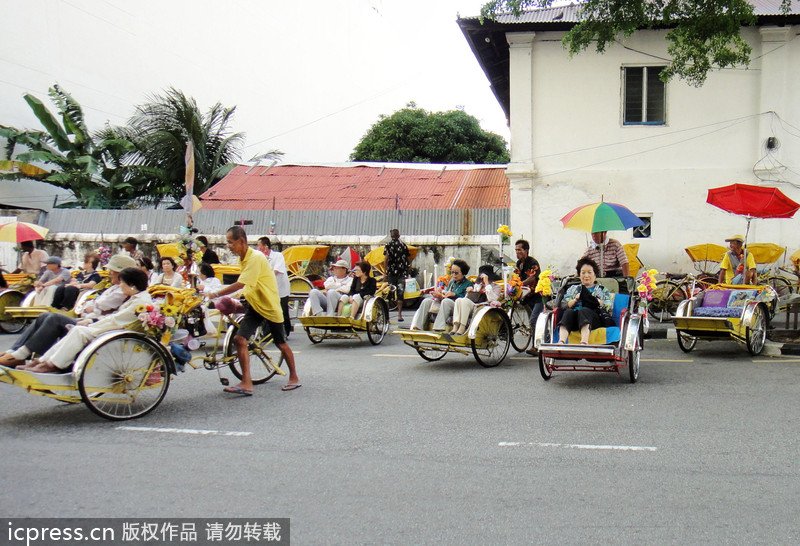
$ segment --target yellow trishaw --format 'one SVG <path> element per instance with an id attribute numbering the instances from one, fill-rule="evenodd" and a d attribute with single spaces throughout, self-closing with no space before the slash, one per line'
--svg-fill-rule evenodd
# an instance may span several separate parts
<path id="1" fill-rule="evenodd" d="M 294 296 L 306 297 L 313 287 L 312 281 L 320 277 L 309 275 L 309 269 L 312 263 L 324 263 L 328 255 L 329 250 L 329 246 L 313 245 L 296 245 L 283 250 L 282 253 L 284 257 L 289 275 L 291 294 Z"/>
<path id="2" fill-rule="evenodd" d="M 389 329 L 389 308 L 385 299 L 381 295 L 376 295 L 365 300 L 359 316 L 354 320 L 349 317 L 339 316 L 311 315 L 311 306 L 309 301 L 305 303 L 302 314 L 298 319 L 305 330 L 310 341 L 316 344 L 326 339 L 361 339 L 360 333 L 365 332 L 372 345 L 378 345 L 383 341 Z"/>
<path id="3" fill-rule="evenodd" d="M 25 319 L 13 316 L 8 313 L 8 309 L 19 307 L 28 294 L 33 293 L 33 284 L 36 279 L 35 275 L 20 273 L 11 273 L 3 275 L 9 288 L 3 289 L 0 293 L 0 330 L 6 333 L 17 333 L 21 331 L 27 323 Z"/>
<path id="4" fill-rule="evenodd" d="M 778 304 L 778 296 L 770 285 L 733 285 L 719 284 L 711 286 L 679 304 L 673 321 L 676 329 L 678 344 L 681 350 L 688 353 L 694 349 L 699 339 L 707 340 L 732 339 L 745 347 L 754 357 L 763 351 L 770 319 L 774 314 Z"/>

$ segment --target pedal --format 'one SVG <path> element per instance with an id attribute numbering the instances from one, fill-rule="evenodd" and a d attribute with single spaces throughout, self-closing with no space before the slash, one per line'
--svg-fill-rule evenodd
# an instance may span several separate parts
<path id="1" fill-rule="evenodd" d="M 229 381 L 228 378 L 222 377 L 220 377 L 220 382 L 223 386 L 227 386 L 229 385 Z"/>

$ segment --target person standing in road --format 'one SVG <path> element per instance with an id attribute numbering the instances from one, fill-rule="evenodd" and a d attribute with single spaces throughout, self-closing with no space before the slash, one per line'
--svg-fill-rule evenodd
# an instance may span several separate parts
<path id="1" fill-rule="evenodd" d="M 397 303 L 398 322 L 404 322 L 402 314 L 403 303 L 405 284 L 405 280 L 408 273 L 410 252 L 406 244 L 400 240 L 400 233 L 398 229 L 390 229 L 390 242 L 384 246 L 384 254 L 386 258 L 387 281 L 390 285 L 395 287 L 395 292 Z"/>
<path id="2" fill-rule="evenodd" d="M 234 342 L 242 371 L 242 377 L 239 385 L 224 387 L 225 392 L 247 396 L 253 396 L 253 386 L 250 369 L 250 360 L 248 341 L 261 325 L 263 333 L 271 333 L 275 345 L 280 351 L 289 368 L 289 382 L 281 388 L 285 391 L 295 390 L 301 386 L 297 372 L 293 353 L 286 340 L 277 282 L 273 270 L 266 257 L 248 246 L 246 233 L 241 226 L 233 226 L 226 231 L 227 248 L 240 258 L 241 272 L 236 282 L 218 291 L 206 294 L 209 299 L 215 300 L 220 297 L 243 290 L 243 295 L 246 301 L 245 315 L 241 321 Z"/>
<path id="3" fill-rule="evenodd" d="M 287 338 L 293 330 L 289 310 L 290 283 L 288 277 L 288 272 L 285 260 L 281 252 L 271 249 L 271 242 L 269 238 L 265 236 L 258 239 L 258 249 L 267 257 L 276 277 L 280 302 L 284 318 L 284 325 Z"/>
<path id="4" fill-rule="evenodd" d="M 201 262 L 209 264 L 219 264 L 220 260 L 218 256 L 214 251 L 209 248 L 209 243 L 207 237 L 202 235 L 195 238 L 200 248 L 200 252 L 202 253 L 202 257 Z"/>

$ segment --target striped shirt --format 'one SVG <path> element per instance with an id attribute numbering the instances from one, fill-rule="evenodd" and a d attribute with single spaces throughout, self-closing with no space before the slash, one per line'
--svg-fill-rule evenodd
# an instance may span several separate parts
<path id="1" fill-rule="evenodd" d="M 583 258 L 593 259 L 600 269 L 600 277 L 606 276 L 607 273 L 617 272 L 621 272 L 622 266 L 629 263 L 622 244 L 617 240 L 609 238 L 603 248 L 603 263 L 601 263 L 600 258 L 601 251 L 599 246 L 590 246 L 584 254 Z"/>

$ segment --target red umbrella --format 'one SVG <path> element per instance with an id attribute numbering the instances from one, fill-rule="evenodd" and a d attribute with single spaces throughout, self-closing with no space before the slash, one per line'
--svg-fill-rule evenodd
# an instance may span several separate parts
<path id="1" fill-rule="evenodd" d="M 791 218 L 797 211 L 800 205 L 789 198 L 777 188 L 756 186 L 744 184 L 733 184 L 728 186 L 713 188 L 708 190 L 707 202 L 725 211 L 751 218 Z"/>
<path id="2" fill-rule="evenodd" d="M 352 269 L 356 263 L 360 261 L 361 259 L 360 255 L 353 248 L 348 246 L 339 257 L 339 258 L 349 263 L 349 268 Z"/>
<path id="3" fill-rule="evenodd" d="M 747 220 L 747 230 L 745 234 L 745 248 L 750 225 L 752 218 L 791 218 L 797 211 L 800 205 L 789 198 L 777 188 L 757 186 L 742 184 L 734 184 L 727 186 L 708 190 L 707 202 L 723 210 L 739 215 L 745 216 Z"/>

